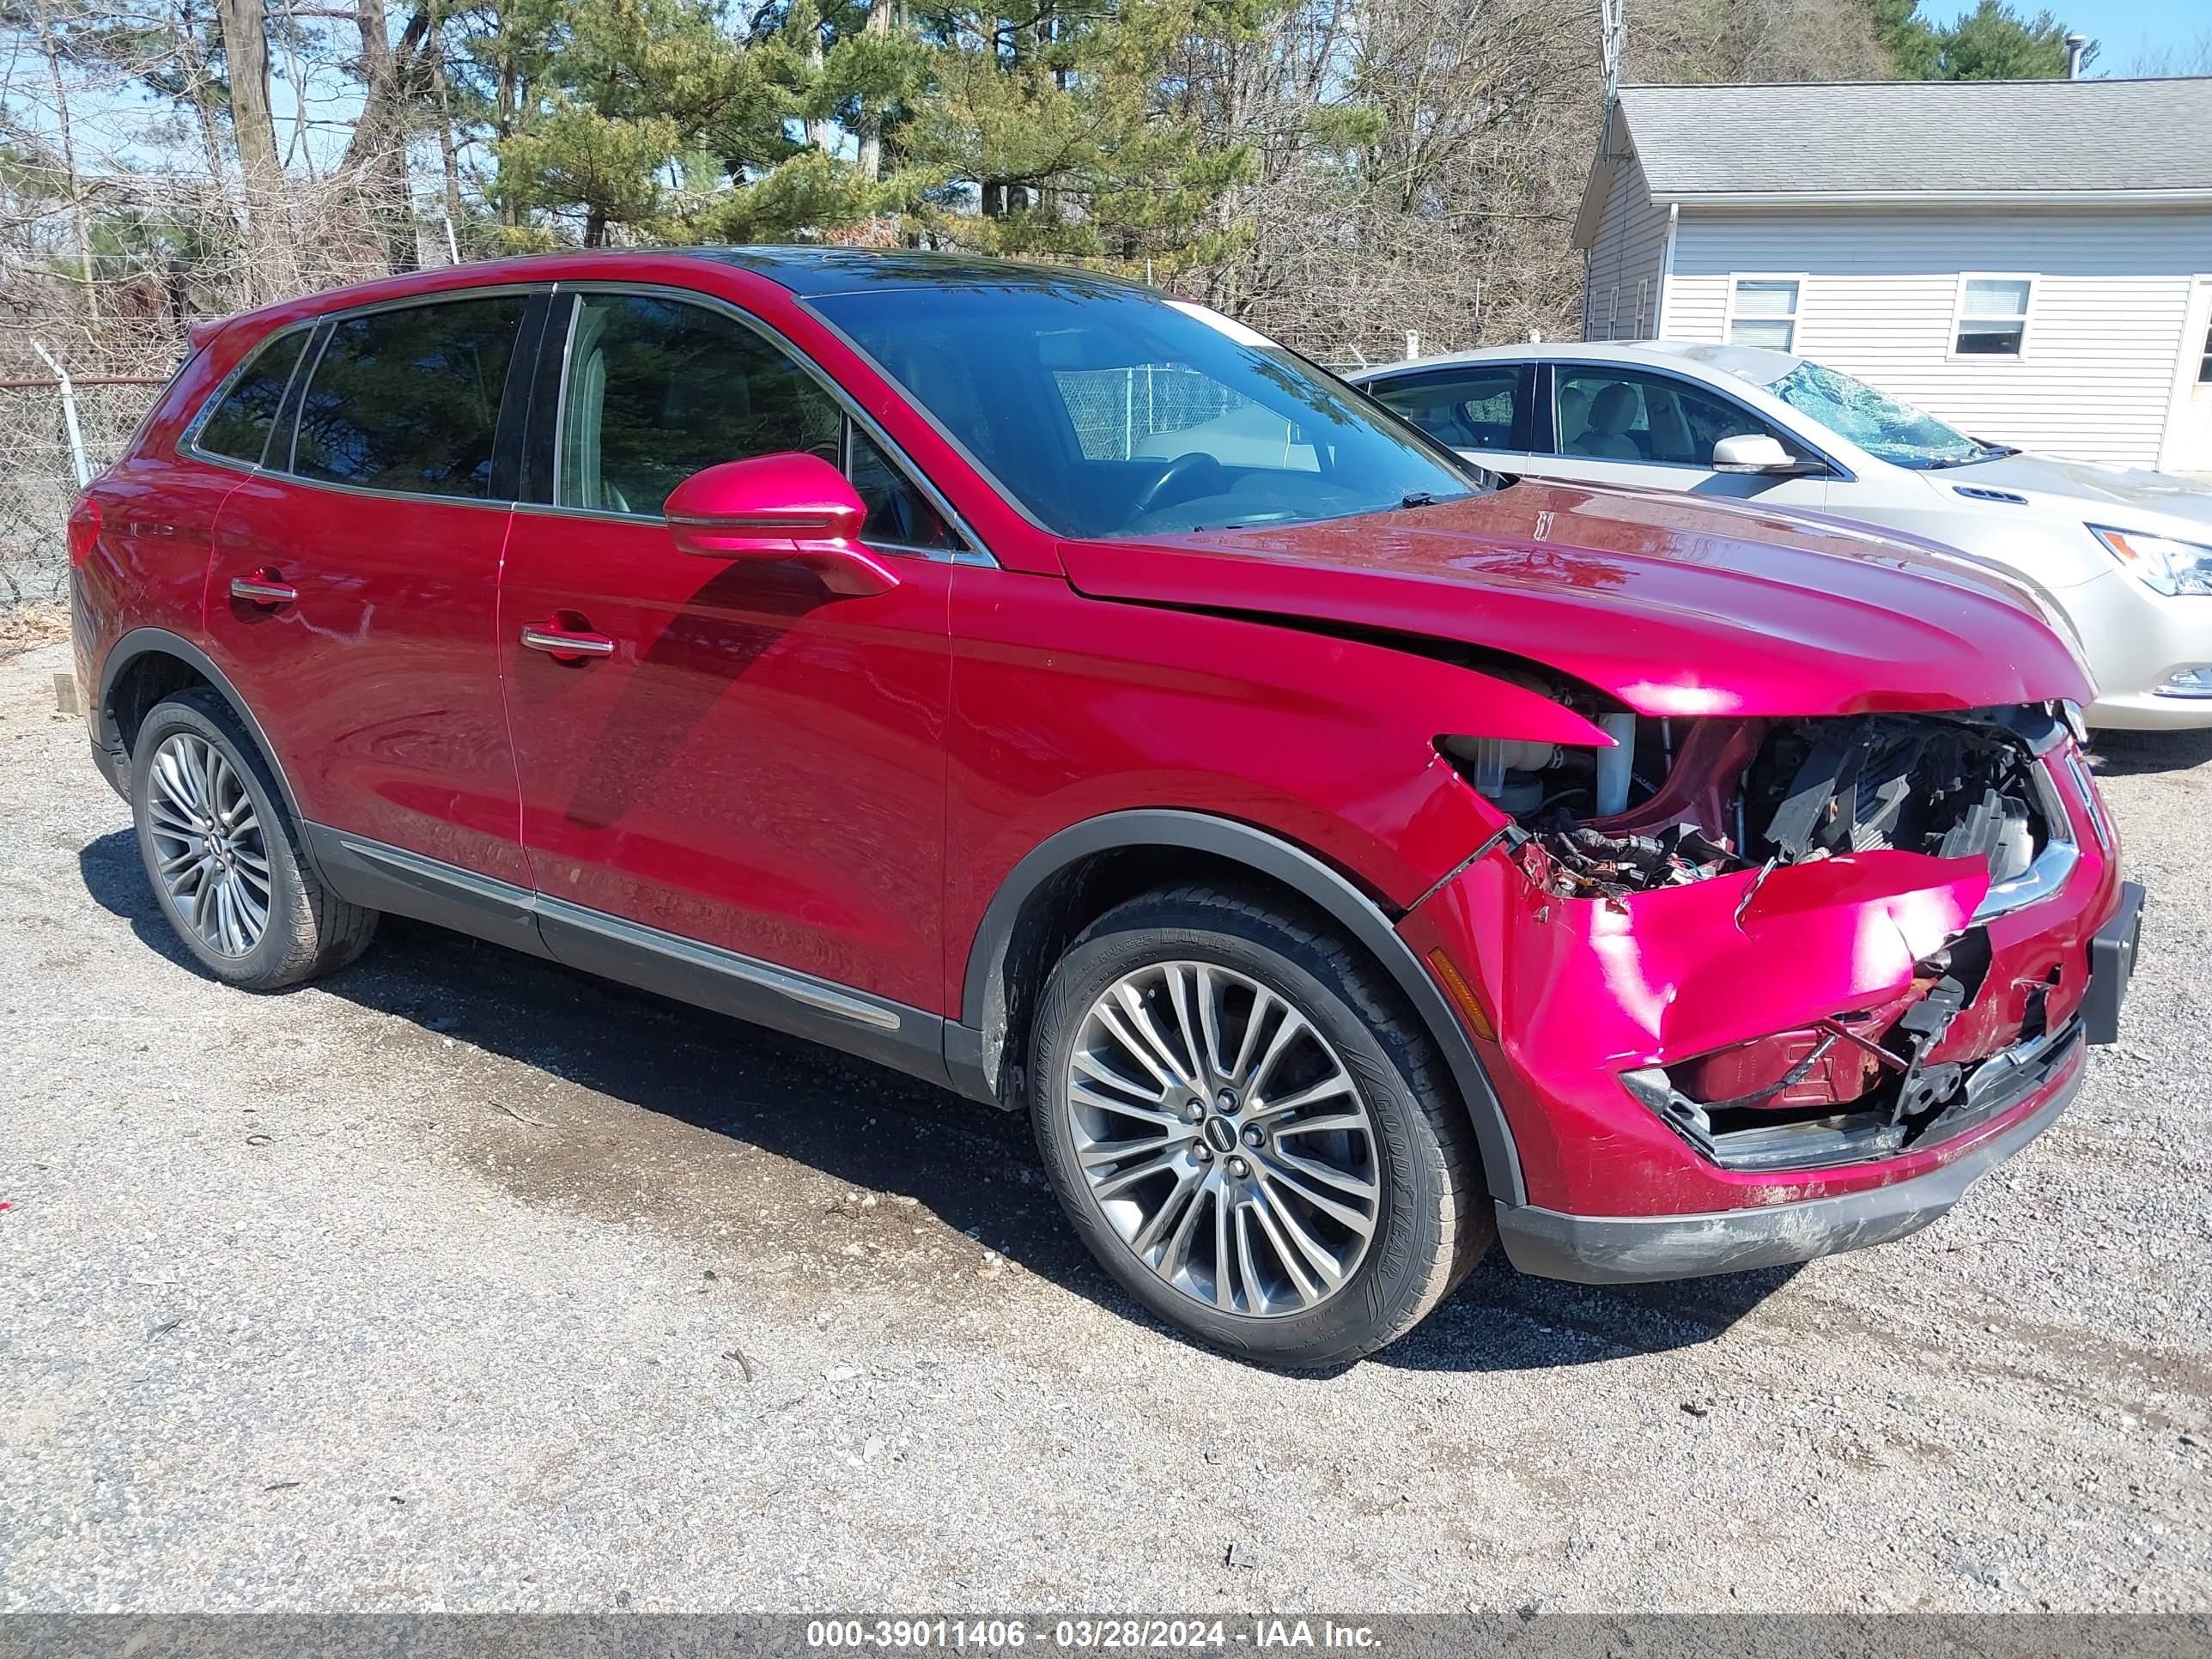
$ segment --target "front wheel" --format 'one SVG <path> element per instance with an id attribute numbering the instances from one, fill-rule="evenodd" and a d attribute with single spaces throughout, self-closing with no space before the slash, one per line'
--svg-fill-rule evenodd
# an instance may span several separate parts
<path id="1" fill-rule="evenodd" d="M 1066 1212 L 1099 1261 L 1152 1311 L 1206 1342 L 1261 1363 L 1305 1369 L 1346 1363 L 1395 1340 L 1424 1316 L 1472 1266 L 1492 1233 L 1469 1124 L 1425 1036 L 1374 965 L 1347 941 L 1261 899 L 1204 884 L 1142 895 L 1101 917 L 1075 941 L 1052 972 L 1032 1034 L 1031 1114 L 1045 1165 Z"/>

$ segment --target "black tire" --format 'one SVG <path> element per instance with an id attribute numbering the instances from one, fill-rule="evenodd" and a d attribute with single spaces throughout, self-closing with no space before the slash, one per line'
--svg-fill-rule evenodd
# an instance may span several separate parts
<path id="1" fill-rule="evenodd" d="M 1289 1369 L 1334 1368 L 1376 1351 L 1410 1330 L 1466 1276 L 1495 1235 L 1471 1122 L 1426 1034 L 1379 968 L 1358 948 L 1315 917 L 1259 896 L 1202 883 L 1156 890 L 1124 902 L 1086 927 L 1052 969 L 1031 1032 L 1028 1081 L 1032 1121 L 1046 1171 L 1078 1232 L 1107 1272 L 1154 1315 L 1205 1343 L 1253 1362 Z M 1256 983 L 1300 1011 L 1334 1050 L 1369 1109 L 1379 1194 L 1365 1254 L 1334 1292 L 1307 1310 L 1268 1316 L 1224 1310 L 1170 1283 L 1137 1255 L 1109 1220 L 1082 1170 L 1069 1103 L 1071 1064 L 1093 1004 L 1122 977 L 1152 965 L 1180 962 L 1214 964 Z"/>
<path id="2" fill-rule="evenodd" d="M 301 853 L 298 833 L 266 759 L 224 699 L 211 690 L 196 688 L 173 695 L 149 710 L 137 735 L 131 760 L 131 799 L 142 860 L 158 903 L 180 941 L 208 973 L 226 983 L 259 992 L 280 989 L 337 970 L 358 957 L 372 939 L 380 913 L 344 902 L 328 890 Z M 270 881 L 267 920 L 258 941 L 241 954 L 225 954 L 204 939 L 170 895 L 160 872 L 152 811 L 152 769 L 162 744 L 180 733 L 192 734 L 214 749 L 234 773 L 258 820 Z"/>

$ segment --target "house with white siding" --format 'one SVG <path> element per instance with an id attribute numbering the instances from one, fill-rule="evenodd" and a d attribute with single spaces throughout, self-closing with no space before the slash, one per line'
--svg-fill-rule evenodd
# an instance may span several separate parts
<path id="1" fill-rule="evenodd" d="M 1585 260 L 1583 338 L 1745 343 L 1784 349 L 1845 371 L 1986 440 L 2112 465 L 2212 472 L 2212 79 L 1622 87 L 1608 116 L 1573 234 Z"/>

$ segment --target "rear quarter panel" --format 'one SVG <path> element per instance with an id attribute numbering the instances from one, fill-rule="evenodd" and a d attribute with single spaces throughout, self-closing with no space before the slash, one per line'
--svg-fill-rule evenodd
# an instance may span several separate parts
<path id="1" fill-rule="evenodd" d="M 86 497 L 99 508 L 101 526 L 94 544 L 73 574 L 71 586 L 79 675 L 87 690 L 86 713 L 97 740 L 102 713 L 97 694 L 109 653 L 117 641 L 140 627 L 160 627 L 198 645 L 204 641 L 204 586 L 214 525 L 223 501 L 246 477 L 245 471 L 204 461 L 182 453 L 181 441 L 195 414 L 259 336 L 258 328 L 227 328 L 187 362 L 161 395 L 125 453 L 87 487 Z"/>

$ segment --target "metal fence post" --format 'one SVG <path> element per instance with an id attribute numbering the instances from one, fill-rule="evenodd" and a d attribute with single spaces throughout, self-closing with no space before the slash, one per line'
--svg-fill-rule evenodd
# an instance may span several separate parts
<path id="1" fill-rule="evenodd" d="M 71 382 L 66 370 L 42 343 L 34 339 L 30 342 L 33 349 L 56 376 L 77 487 L 81 492 L 88 483 L 91 477 L 82 437 Z"/>

